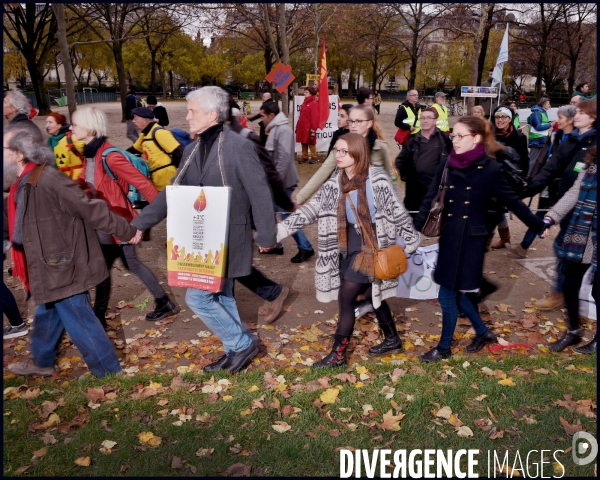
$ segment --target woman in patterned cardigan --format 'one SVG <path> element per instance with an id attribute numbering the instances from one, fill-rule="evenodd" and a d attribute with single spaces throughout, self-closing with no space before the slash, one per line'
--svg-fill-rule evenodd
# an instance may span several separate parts
<path id="1" fill-rule="evenodd" d="M 362 294 L 372 285 L 372 297 L 376 315 L 385 339 L 381 344 L 369 349 L 369 355 L 376 356 L 402 351 L 402 344 L 397 332 L 386 298 L 395 296 L 398 285 L 398 279 L 384 281 L 376 280 L 374 274 L 373 251 L 370 245 L 377 242 L 378 248 L 383 249 L 394 244 L 398 235 L 404 240 L 407 254 L 415 251 L 420 243 L 420 235 L 416 230 L 384 167 L 370 165 L 369 145 L 362 135 L 351 133 L 340 136 L 333 150 L 338 168 L 322 186 L 310 202 L 302 206 L 292 215 L 278 225 L 277 242 L 308 225 L 318 221 L 318 257 L 315 267 L 315 283 L 318 300 L 325 303 L 338 299 L 340 311 L 332 352 L 314 366 L 321 367 L 340 367 L 346 365 L 346 350 L 355 324 L 354 303 L 357 297 Z M 361 223 L 366 230 L 360 228 Z"/>
<path id="2" fill-rule="evenodd" d="M 563 289 L 569 320 L 569 329 L 560 340 L 550 343 L 549 348 L 555 352 L 559 352 L 570 346 L 581 342 L 581 333 L 579 311 L 579 292 L 584 277 L 591 265 L 592 276 L 596 276 L 597 264 L 597 147 L 593 145 L 585 159 L 585 166 L 579 174 L 574 184 L 546 215 L 544 221 L 552 225 L 559 222 L 572 212 L 570 223 L 565 235 L 559 254 L 563 262 Z M 593 340 L 589 344 L 573 349 L 579 353 L 588 354 L 595 353 L 597 348 L 597 340 L 595 335 Z M 597 304 L 597 292 L 596 283 L 593 279 L 592 295 Z M 547 236 L 550 230 L 546 230 L 542 236 Z"/>

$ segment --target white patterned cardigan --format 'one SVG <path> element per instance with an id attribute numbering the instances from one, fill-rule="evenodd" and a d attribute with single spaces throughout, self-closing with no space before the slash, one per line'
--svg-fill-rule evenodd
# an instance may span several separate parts
<path id="1" fill-rule="evenodd" d="M 318 220 L 318 255 L 315 267 L 315 283 L 317 299 L 324 303 L 337 300 L 340 283 L 340 257 L 337 234 L 337 223 L 338 201 L 340 193 L 339 178 L 340 169 L 336 169 L 332 175 L 322 186 L 311 200 L 277 225 L 277 238 L 278 242 Z M 383 167 L 371 166 L 369 170 L 375 206 L 376 232 L 379 248 L 382 249 L 395 244 L 396 236 L 402 237 L 406 243 L 405 253 L 413 253 L 420 244 L 421 236 L 414 228 L 412 218 L 407 212 L 394 187 L 390 178 Z M 383 300 L 396 295 L 398 284 L 398 279 L 383 281 L 377 280 L 373 282 L 372 295 L 374 307 L 378 308 Z"/>

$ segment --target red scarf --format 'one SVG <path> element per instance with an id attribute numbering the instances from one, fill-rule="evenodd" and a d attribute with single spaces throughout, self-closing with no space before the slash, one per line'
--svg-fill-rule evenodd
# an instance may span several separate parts
<path id="1" fill-rule="evenodd" d="M 9 237 L 12 242 L 17 207 L 16 200 L 18 186 L 23 176 L 32 171 L 37 165 L 32 162 L 28 162 L 23 171 L 17 180 L 10 188 L 9 195 L 7 200 Z M 28 292 L 30 289 L 26 261 L 24 250 L 11 247 L 11 254 L 13 266 L 13 276 L 19 278 Z"/>

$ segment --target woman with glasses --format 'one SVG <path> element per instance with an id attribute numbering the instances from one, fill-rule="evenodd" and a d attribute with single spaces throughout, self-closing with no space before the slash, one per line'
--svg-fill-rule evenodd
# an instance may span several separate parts
<path id="1" fill-rule="evenodd" d="M 518 131 L 514 126 L 512 122 L 512 110 L 504 105 L 495 109 L 492 116 L 493 120 L 493 129 L 497 142 L 513 149 L 519 157 L 515 159 L 511 159 L 512 163 L 516 161 L 518 169 L 520 169 L 522 177 L 526 177 L 529 170 L 529 162 L 526 136 Z M 508 222 L 505 215 L 505 209 L 500 211 L 501 215 L 498 219 L 498 227 L 500 239 L 497 243 L 491 244 L 495 231 L 493 230 L 488 240 L 488 244 L 493 249 L 499 249 L 510 243 L 510 232 Z"/>
<path id="2" fill-rule="evenodd" d="M 451 344 L 458 317 L 458 305 L 473 325 L 476 335 L 471 344 L 465 348 L 467 352 L 474 353 L 482 349 L 486 344 L 496 342 L 496 337 L 483 322 L 478 312 L 477 303 L 479 289 L 482 279 L 486 240 L 489 234 L 486 224 L 487 210 L 486 205 L 491 198 L 495 198 L 508 208 L 537 233 L 545 228 L 543 220 L 531 213 L 510 187 L 500 164 L 493 158 L 504 148 L 495 140 L 488 122 L 472 116 L 460 118 L 450 136 L 454 147 L 449 156 L 446 187 L 437 265 L 434 274 L 434 281 L 440 285 L 439 300 L 443 312 L 441 337 L 438 345 L 420 357 L 422 362 L 435 362 L 451 356 Z M 444 167 L 440 167 L 419 210 L 415 223 L 416 229 L 420 231 L 424 225 L 443 176 Z"/>
<path id="3" fill-rule="evenodd" d="M 278 224 L 277 242 L 294 233 L 301 227 L 319 221 L 318 258 L 315 267 L 315 284 L 318 301 L 329 302 L 337 299 L 339 306 L 339 318 L 331 352 L 320 361 L 314 367 L 344 367 L 347 363 L 347 349 L 355 324 L 355 300 L 372 286 L 373 304 L 380 328 L 384 334 L 385 340 L 380 344 L 369 349 L 369 356 L 379 356 L 403 351 L 403 347 L 395 326 L 393 317 L 385 299 L 396 295 L 398 280 L 376 280 L 374 269 L 374 246 L 383 249 L 395 244 L 397 235 L 404 240 L 406 253 L 414 252 L 420 243 L 420 234 L 414 230 L 413 223 L 383 166 L 372 166 L 369 142 L 366 137 L 357 133 L 348 133 L 339 138 L 333 151 L 337 168 L 333 175 L 322 185 L 316 195 L 287 219 Z"/>
<path id="4" fill-rule="evenodd" d="M 379 124 L 376 119 L 374 111 L 371 106 L 362 105 L 352 106 L 349 112 L 349 117 L 347 121 L 349 131 L 360 135 L 367 139 L 370 150 L 370 160 L 372 165 L 377 166 L 384 166 L 390 177 L 394 177 L 394 173 L 387 145 L 384 140 L 383 133 Z M 296 196 L 296 200 L 301 204 L 308 200 L 325 182 L 331 175 L 336 167 L 336 160 L 332 151 L 323 164 L 300 191 Z"/>
<path id="5" fill-rule="evenodd" d="M 327 154 L 329 156 L 336 143 L 338 138 L 342 135 L 349 132 L 349 128 L 348 124 L 349 114 L 350 109 L 353 107 L 353 104 L 342 104 L 339 109 L 337 118 L 338 128 L 333 134 Z"/>

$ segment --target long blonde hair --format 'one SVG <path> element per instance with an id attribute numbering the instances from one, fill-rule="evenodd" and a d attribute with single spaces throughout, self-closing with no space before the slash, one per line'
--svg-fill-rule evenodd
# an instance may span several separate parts
<path id="1" fill-rule="evenodd" d="M 374 108 L 370 106 L 364 105 L 357 105 L 353 106 L 351 110 L 355 110 L 359 111 L 364 112 L 367 117 L 367 119 L 373 122 L 372 128 L 375 132 L 379 140 L 385 141 L 385 136 L 384 136 L 382 128 L 377 119 Z"/>

